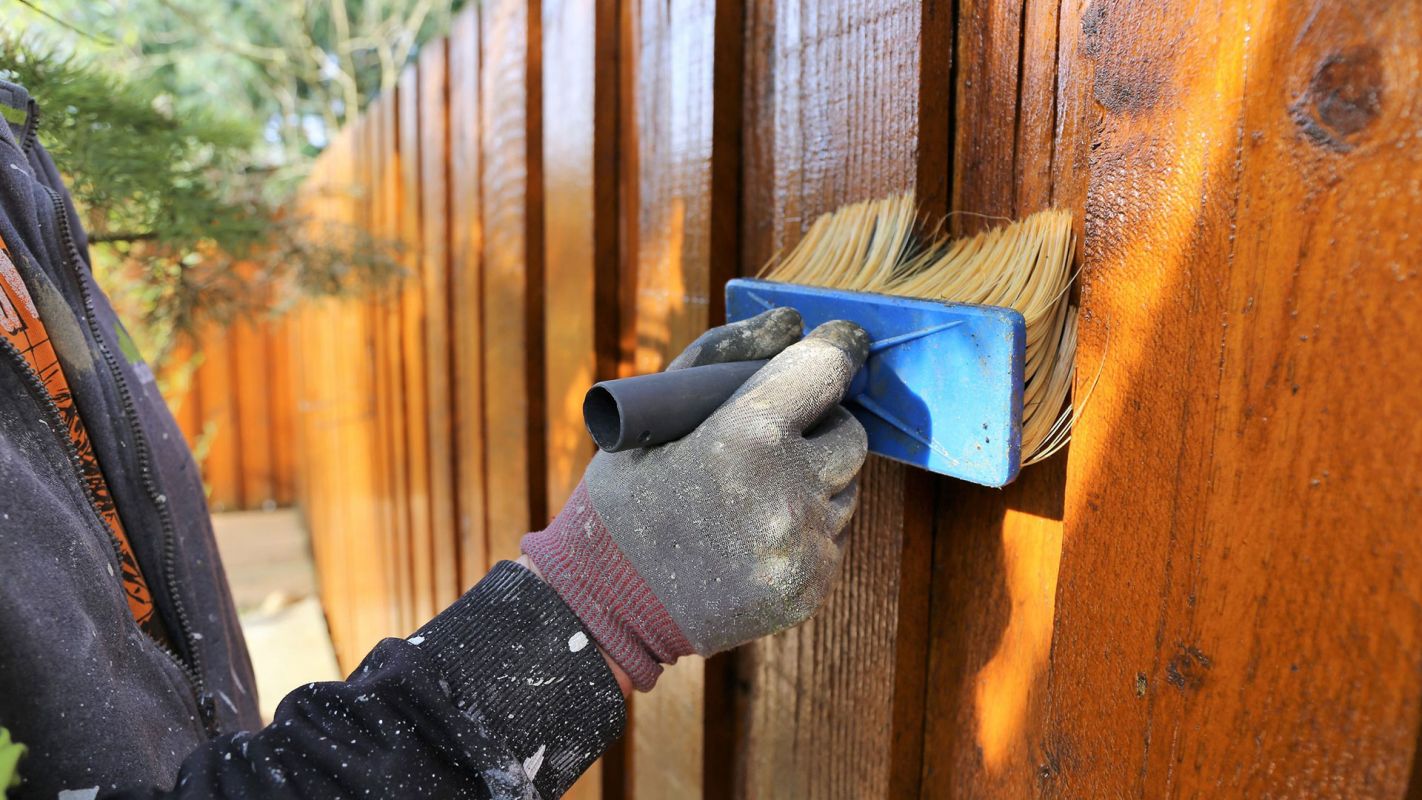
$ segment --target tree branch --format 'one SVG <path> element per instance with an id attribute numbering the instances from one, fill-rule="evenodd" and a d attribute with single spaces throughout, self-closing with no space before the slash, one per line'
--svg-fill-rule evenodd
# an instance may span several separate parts
<path id="1" fill-rule="evenodd" d="M 116 232 L 100 232 L 92 233 L 87 237 L 88 243 L 93 244 L 129 243 L 155 240 L 159 238 L 158 233 L 153 231 L 139 232 L 129 232 L 120 231 Z"/>

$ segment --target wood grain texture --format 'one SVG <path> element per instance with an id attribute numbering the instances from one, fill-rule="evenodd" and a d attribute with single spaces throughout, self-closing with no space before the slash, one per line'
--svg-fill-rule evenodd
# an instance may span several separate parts
<path id="1" fill-rule="evenodd" d="M 421 111 L 418 68 L 412 64 L 401 75 L 395 92 L 394 173 L 388 184 L 395 196 L 396 216 L 393 239 L 403 247 L 402 260 L 408 272 L 399 288 L 399 348 L 397 353 L 403 425 L 397 432 L 405 449 L 406 539 L 403 545 L 400 621 L 403 630 L 413 630 L 432 616 L 432 541 L 434 534 L 431 477 L 430 424 L 431 413 L 430 378 L 435 364 L 426 353 L 427 312 L 425 262 L 422 255 L 421 186 Z M 442 117 L 435 117 L 429 124 L 442 125 Z"/>
<path id="2" fill-rule="evenodd" d="M 410 612 L 413 606 L 411 543 L 417 534 L 415 525 L 428 517 L 420 517 L 416 508 L 419 498 L 410 417 L 406 404 L 423 390 L 422 382 L 411 377 L 412 370 L 422 373 L 422 368 L 407 358 L 407 343 L 410 325 L 407 315 L 412 310 L 407 299 L 412 282 L 407 276 L 376 292 L 372 323 L 377 350 L 376 392 L 380 400 L 378 407 L 385 499 L 391 525 L 385 532 L 388 582 L 392 586 L 390 616 L 396 632 L 412 631 L 415 623 Z M 372 232 L 387 242 L 404 242 L 402 215 L 404 203 L 398 137 L 398 91 L 375 100 L 367 110 L 366 123 L 374 126 L 372 140 L 373 153 L 371 183 L 367 197 L 372 209 Z M 402 254 L 403 267 L 410 269 L 414 264 L 407 254 Z"/>
<path id="3" fill-rule="evenodd" d="M 720 323 L 723 282 L 734 274 L 735 241 L 713 243 L 713 224 L 734 231 L 734 159 L 740 143 L 717 137 L 716 115 L 739 103 L 734 85 L 717 85 L 717 68 L 739 70 L 737 48 L 718 50 L 718 12 L 725 14 L 733 4 L 688 0 L 668 3 L 645 0 L 622 3 L 620 55 L 620 107 L 622 247 L 627 259 L 621 279 L 626 282 L 622 302 L 630 363 L 623 366 L 637 373 L 656 372 L 710 325 Z M 633 797 L 702 797 L 705 784 L 705 661 L 691 656 L 663 674 L 655 692 L 636 697 L 632 709 L 628 787 Z M 716 187 L 718 169 L 731 185 Z"/>
<path id="4" fill-rule="evenodd" d="M 234 435 L 238 442 L 239 478 L 239 508 L 261 508 L 274 503 L 275 492 L 272 459 L 272 432 L 268 396 L 271 390 L 264 323 L 261 319 L 236 321 L 229 329 L 232 379 L 234 394 L 233 415 Z"/>
<path id="5" fill-rule="evenodd" d="M 482 107 L 478 98 L 481 81 L 481 40 L 479 7 L 469 7 L 454 18 L 448 45 L 449 136 L 448 207 L 451 314 L 455 443 L 455 493 L 458 533 L 458 587 L 473 586 L 487 571 L 490 562 L 485 533 L 488 525 L 488 489 L 485 458 L 484 315 L 484 242 L 481 131 Z M 435 553 L 436 585 L 447 585 L 440 576 L 447 554 Z"/>
<path id="6" fill-rule="evenodd" d="M 289 507 L 296 503 L 299 465 L 300 460 L 297 441 L 297 412 L 294 359 L 291 328 L 294 323 L 292 314 L 288 313 L 264 325 L 264 332 L 268 381 L 266 398 L 271 432 L 271 456 L 274 505 L 278 507 Z"/>
<path id="7" fill-rule="evenodd" d="M 482 299 L 484 315 L 485 451 L 487 484 L 488 550 L 490 562 L 518 556 L 518 540 L 536 520 L 543 522 L 542 424 L 541 366 L 542 308 L 541 231 L 536 231 L 530 192 L 539 193 L 533 162 L 542 156 L 530 150 L 530 112 L 537 94 L 529 78 L 531 33 L 537 32 L 537 15 L 531 6 L 517 0 L 495 0 L 481 6 L 481 130 L 484 281 Z"/>
<path id="8" fill-rule="evenodd" d="M 1138 7 L 1089 6 L 1084 13 L 1082 51 L 1092 64 L 1098 130 L 1092 142 L 1083 285 L 1085 364 L 1104 359 L 1102 376 L 1071 450 L 1042 788 L 1049 796 L 1401 796 L 1406 789 L 1419 725 L 1422 542 L 1415 535 L 1422 483 L 1413 465 L 1422 453 L 1422 431 L 1409 404 L 1422 388 L 1416 217 L 1422 209 L 1422 156 L 1415 145 L 1422 13 L 1415 4 L 1219 2 Z"/>
<path id="9" fill-rule="evenodd" d="M 340 377 L 350 395 L 350 429 L 341 447 L 348 477 L 343 485 L 350 529 L 342 533 L 349 539 L 348 577 L 352 591 L 344 601 L 354 607 L 354 637 L 349 643 L 349 657 L 357 660 L 380 639 L 397 632 L 398 605 L 396 555 L 403 528 L 391 449 L 392 421 L 389 386 L 390 357 L 386 332 L 391 328 L 386 296 L 353 299 L 360 312 L 343 316 L 337 323 L 337 342 L 368 355 L 357 363 L 337 355 L 337 360 L 345 374 Z M 383 190 L 385 121 L 381 117 L 381 99 L 376 100 L 356 125 L 352 179 L 354 224 L 382 236 L 387 234 L 388 198 Z M 364 506 L 368 514 L 363 518 L 357 516 Z"/>
<path id="10" fill-rule="evenodd" d="M 240 433 L 238 429 L 230 331 L 214 324 L 202 338 L 203 346 L 202 359 L 196 373 L 198 406 L 200 410 L 200 434 L 207 449 L 202 467 L 203 480 L 207 489 L 209 506 L 214 511 L 236 510 L 241 507 Z"/>
<path id="11" fill-rule="evenodd" d="M 392 613 L 393 592 L 386 569 L 387 539 L 379 504 L 382 485 L 378 471 L 381 442 L 376 421 L 375 325 L 369 300 L 355 298 L 322 300 L 300 313 L 302 359 L 300 419 L 304 467 L 309 470 L 305 491 L 313 548 L 320 573 L 320 587 L 338 657 L 343 667 L 351 670 L 379 639 L 396 631 L 396 620 Z M 310 205 L 320 231 L 326 224 L 371 226 L 372 210 L 365 187 L 370 186 L 373 129 L 362 122 L 335 138 L 318 164 Z"/>
<path id="12" fill-rule="evenodd" d="M 616 261 L 599 265 L 597 239 L 599 227 L 616 229 L 616 213 L 598 215 L 595 200 L 596 69 L 597 9 L 591 3 L 568 0 L 545 0 L 542 6 L 544 73 L 557 77 L 544 87 L 543 119 L 555 132 L 543 138 L 546 273 L 545 286 L 547 445 L 548 449 L 547 509 L 556 513 L 575 488 L 594 449 L 582 420 L 582 398 L 597 375 L 596 299 L 599 279 L 615 278 Z"/>
<path id="13" fill-rule="evenodd" d="M 1058 570 L 1060 561 L 1066 456 L 1030 467 L 1007 490 L 993 490 L 947 479 L 934 479 L 937 508 L 933 554 L 929 664 L 926 697 L 922 797 L 1023 797 L 1038 787 Z M 1058 125 L 1058 15 L 1073 13 L 1074 5 L 1032 1 L 1019 6 L 972 2 L 959 5 L 954 84 L 951 232 L 968 236 L 1007 218 L 1019 218 L 1054 205 L 1074 210 L 1079 218 L 1084 200 L 1075 170 L 1056 164 L 1057 149 L 1072 153 L 1079 126 L 1073 121 Z M 1062 129 L 1069 140 L 1058 142 Z"/>
<path id="14" fill-rule="evenodd" d="M 452 601 L 463 588 L 458 579 L 458 507 L 455 484 L 457 461 L 454 450 L 456 409 L 454 349 L 453 345 L 456 311 L 451 292 L 450 201 L 448 42 L 431 42 L 422 50 L 417 67 L 418 99 L 412 113 L 418 116 L 419 160 L 416 176 L 420 217 L 418 250 L 424 309 L 423 339 L 427 389 L 424 409 L 429 469 L 430 536 L 416 542 L 415 571 L 417 584 L 429 587 L 416 596 L 415 618 L 425 620 Z"/>
<path id="15" fill-rule="evenodd" d="M 917 795 L 922 753 L 922 692 L 925 667 L 931 495 L 902 467 L 871 457 L 861 478 L 860 508 L 852 524 L 840 582 L 810 623 L 746 648 L 740 657 L 740 682 L 745 688 L 738 741 L 737 795 L 749 797 L 869 797 Z M 946 75 L 944 64 L 921 65 L 920 42 L 944 42 L 951 18 L 939 8 L 915 3 L 783 2 L 751 5 L 747 14 L 743 166 L 742 265 L 749 272 L 794 244 L 812 218 L 841 204 L 915 188 L 919 175 L 940 176 L 929 181 L 928 195 L 942 207 L 948 141 L 920 138 L 920 121 L 934 136 L 946 132 L 947 96 L 920 92 L 919 74 Z"/>
<path id="16" fill-rule="evenodd" d="M 552 78 L 544 83 L 542 117 L 546 133 L 542 138 L 545 273 L 544 277 L 545 389 L 547 465 L 546 514 L 555 515 L 575 489 L 595 449 L 582 421 L 582 398 L 608 360 L 597 348 L 616 348 L 616 340 L 605 333 L 609 324 L 615 325 L 616 306 L 599 305 L 598 298 L 614 293 L 619 266 L 615 240 L 617 235 L 616 172 L 597 167 L 599 158 L 608 158 L 614 139 L 598 126 L 615 129 L 616 119 L 605 114 L 599 120 L 598 91 L 607 91 L 609 72 L 615 77 L 616 61 L 598 47 L 599 37 L 616 36 L 618 22 L 613 2 L 545 0 L 542 4 L 542 72 Z M 572 800 L 593 800 L 604 795 L 605 783 L 620 784 L 620 774 L 604 777 L 601 759 L 564 795 Z M 547 520 L 534 520 L 540 528 Z"/>

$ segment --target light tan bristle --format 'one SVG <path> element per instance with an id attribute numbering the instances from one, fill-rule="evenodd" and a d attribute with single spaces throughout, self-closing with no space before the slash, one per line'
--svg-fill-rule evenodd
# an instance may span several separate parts
<path id="1" fill-rule="evenodd" d="M 1074 418 L 1070 400 L 1076 344 L 1076 310 L 1070 302 L 1071 258 L 1074 245 L 1071 214 L 1061 209 L 1046 210 L 973 236 L 954 240 L 939 233 L 918 237 L 916 204 L 912 194 L 853 203 L 817 218 L 791 253 L 766 265 L 760 275 L 773 280 L 832 288 L 1013 308 L 1024 316 L 1027 332 L 1022 439 L 1023 465 L 1048 458 L 1067 443 Z"/>

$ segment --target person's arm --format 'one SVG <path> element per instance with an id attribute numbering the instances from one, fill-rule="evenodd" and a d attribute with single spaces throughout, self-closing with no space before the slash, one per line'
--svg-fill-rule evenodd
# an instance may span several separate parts
<path id="1" fill-rule="evenodd" d="M 347 681 L 310 684 L 285 697 L 272 724 L 258 731 L 224 736 L 189 755 L 171 792 L 120 790 L 102 797 L 435 797 L 556 798 L 623 732 L 626 696 L 633 687 L 649 691 L 664 664 L 693 651 L 707 655 L 796 624 L 817 608 L 838 568 L 846 524 L 855 504 L 855 477 L 866 455 L 865 431 L 838 403 L 868 349 L 866 336 L 848 323 L 830 323 L 800 341 L 799 315 L 785 308 L 705 333 L 669 369 L 722 361 L 774 358 L 688 438 L 646 450 L 596 456 L 570 501 L 547 530 L 524 537 L 524 565 L 503 561 L 477 586 L 408 639 L 382 641 Z"/>
<path id="2" fill-rule="evenodd" d="M 610 655 L 599 645 L 597 650 L 612 673 L 624 698 L 629 697 L 634 689 L 631 679 Z M 542 575 L 527 555 L 521 555 L 516 562 L 531 571 L 542 580 Z"/>
<path id="3" fill-rule="evenodd" d="M 476 587 L 409 638 L 383 640 L 345 682 L 311 683 L 290 693 L 279 705 L 272 723 L 259 731 L 222 736 L 187 757 L 172 790 L 130 789 L 100 793 L 101 798 L 233 798 L 442 797 L 504 798 L 557 797 L 621 734 L 625 723 L 625 699 L 607 664 L 576 617 L 542 580 L 518 563 L 502 561 Z"/>

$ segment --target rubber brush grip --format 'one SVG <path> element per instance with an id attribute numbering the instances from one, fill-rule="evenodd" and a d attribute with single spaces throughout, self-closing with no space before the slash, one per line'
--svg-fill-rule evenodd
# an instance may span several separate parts
<path id="1" fill-rule="evenodd" d="M 766 363 L 764 359 L 714 364 L 596 383 L 586 394 L 583 406 L 585 424 L 599 448 L 608 453 L 658 445 L 679 439 L 692 432 L 731 396 L 747 380 Z"/>

